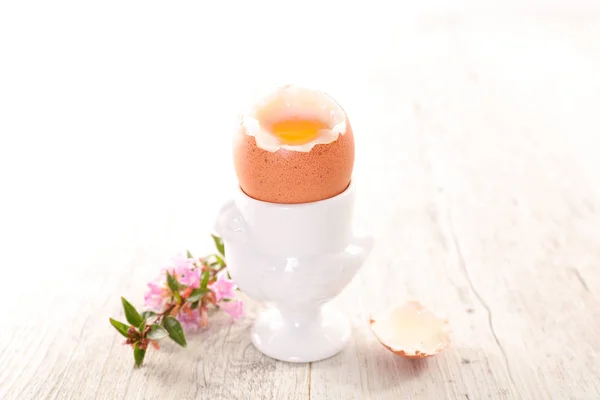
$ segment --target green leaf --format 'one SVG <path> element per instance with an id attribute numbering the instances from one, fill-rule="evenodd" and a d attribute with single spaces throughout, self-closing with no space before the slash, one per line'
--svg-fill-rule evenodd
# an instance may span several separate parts
<path id="1" fill-rule="evenodd" d="M 110 318 L 110 322 L 112 326 L 116 328 L 118 332 L 122 334 L 124 337 L 128 337 L 128 333 L 129 326 L 123 323 Z"/>
<path id="2" fill-rule="evenodd" d="M 178 293 L 178 292 L 180 285 L 178 281 L 167 271 L 166 273 L 167 277 L 167 282 L 168 286 L 173 293 Z"/>
<path id="3" fill-rule="evenodd" d="M 156 316 L 157 315 L 156 312 L 149 310 L 145 311 L 144 310 L 141 314 L 141 317 L 146 320 L 148 320 L 148 319 Z"/>
<path id="4" fill-rule="evenodd" d="M 197 288 L 192 291 L 190 295 L 186 300 L 186 302 L 191 303 L 193 303 L 197 302 L 202 299 L 203 296 L 207 294 L 210 290 L 206 288 L 204 289 L 200 288 Z"/>
<path id="5" fill-rule="evenodd" d="M 223 240 L 219 237 L 213 234 L 210 236 L 212 236 L 214 243 L 219 253 L 224 257 L 225 257 L 225 253 L 224 244 Z"/>
<path id="6" fill-rule="evenodd" d="M 147 338 L 154 340 L 159 340 L 164 338 L 164 337 L 168 336 L 168 332 L 165 328 L 160 325 L 156 324 L 152 324 L 147 334 Z"/>
<path id="7" fill-rule="evenodd" d="M 187 250 L 187 257 L 188 259 L 192 259 L 193 257 L 193 256 L 189 250 Z"/>
<path id="8" fill-rule="evenodd" d="M 224 259 L 218 255 L 215 255 L 215 256 L 217 260 L 218 265 L 221 266 L 225 266 L 226 264 Z"/>
<path id="9" fill-rule="evenodd" d="M 208 282 L 210 277 L 210 272 L 207 270 L 202 273 L 202 280 L 200 285 L 200 289 L 207 289 Z"/>
<path id="10" fill-rule="evenodd" d="M 146 350 L 139 347 L 139 343 L 136 343 L 133 350 L 135 362 L 135 367 L 139 368 L 142 364 L 145 356 Z"/>
<path id="11" fill-rule="evenodd" d="M 191 307 L 192 310 L 197 309 L 199 307 L 200 301 L 195 301 L 197 302 L 193 302 L 190 307 Z"/>
<path id="12" fill-rule="evenodd" d="M 128 322 L 132 325 L 137 327 L 138 326 L 143 322 L 143 319 L 135 308 L 123 297 L 121 297 L 122 302 L 126 318 Z"/>
<path id="13" fill-rule="evenodd" d="M 178 344 L 183 347 L 187 347 L 187 344 L 183 330 L 179 322 L 175 318 L 171 316 L 167 316 L 167 317 L 163 319 L 162 324 L 164 328 L 168 331 L 170 338 Z"/>
<path id="14" fill-rule="evenodd" d="M 145 330 L 146 325 L 146 321 L 144 318 L 138 327 L 138 329 L 143 336 L 144 329 Z"/>

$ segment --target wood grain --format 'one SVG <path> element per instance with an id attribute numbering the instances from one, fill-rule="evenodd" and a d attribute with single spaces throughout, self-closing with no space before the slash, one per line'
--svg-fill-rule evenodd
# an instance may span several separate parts
<path id="1" fill-rule="evenodd" d="M 189 335 L 187 350 L 166 342 L 159 352 L 149 352 L 144 368 L 134 371 L 130 352 L 108 323 L 108 317 L 122 317 L 119 300 L 121 294 L 139 305 L 147 283 L 173 251 L 188 248 L 199 255 L 210 249 L 209 233 L 216 209 L 234 183 L 229 159 L 217 156 L 197 161 L 204 167 L 188 171 L 171 186 L 165 186 L 169 176 L 181 173 L 178 155 L 163 154 L 167 164 L 155 183 L 167 194 L 153 200 L 150 180 L 136 199 L 143 209 L 127 208 L 104 223 L 94 216 L 116 192 L 91 202 L 87 211 L 72 214 L 64 210 L 44 235 L 34 233 L 13 257 L 2 255 L 7 277 L 1 301 L 7 308 L 0 332 L 0 399 L 7 399 L 487 399 L 589 399 L 600 398 L 600 302 L 600 163 L 590 140 L 600 131 L 597 113 L 600 108 L 600 19 L 589 16 L 460 20 L 433 16 L 394 31 L 381 47 L 372 49 L 361 66 L 363 75 L 352 88 L 333 82 L 356 132 L 357 223 L 369 226 L 377 242 L 368 262 L 336 302 L 351 318 L 354 330 L 350 345 L 334 358 L 311 364 L 287 364 L 264 357 L 251 345 L 249 331 L 258 306 L 247 300 L 247 317 L 233 324 L 224 314 L 211 316 L 211 328 Z M 437 357 L 409 362 L 386 351 L 369 331 L 368 316 L 411 298 L 448 317 L 452 328 L 452 347 Z M 188 183 L 210 164 L 212 169 L 201 184 Z M 215 152 L 228 152 L 225 139 L 214 140 Z M 204 136 L 199 143 L 211 147 L 214 139 Z M 38 249 L 34 258 L 24 254 L 24 248 Z M 106 177 L 119 180 L 118 167 Z M 65 197 L 79 193 L 74 189 L 61 193 Z M 58 230 L 57 224 L 78 228 Z"/>

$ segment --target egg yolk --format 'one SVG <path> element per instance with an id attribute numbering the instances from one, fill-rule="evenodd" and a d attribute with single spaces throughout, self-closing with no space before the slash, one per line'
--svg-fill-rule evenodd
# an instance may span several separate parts
<path id="1" fill-rule="evenodd" d="M 271 133 L 277 137 L 283 144 L 294 145 L 298 145 L 305 144 L 313 140 L 319 136 L 319 131 L 328 128 L 327 124 L 315 119 L 308 119 L 292 118 L 276 122 L 271 124 L 270 129 Z"/>

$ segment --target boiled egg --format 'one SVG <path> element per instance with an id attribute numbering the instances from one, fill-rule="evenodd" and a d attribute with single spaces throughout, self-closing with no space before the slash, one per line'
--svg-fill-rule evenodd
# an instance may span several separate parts
<path id="1" fill-rule="evenodd" d="M 235 169 L 241 189 L 249 196 L 255 199 L 267 202 L 289 204 L 313 202 L 330 198 L 342 193 L 347 189 L 350 183 L 354 164 L 354 138 L 346 113 L 334 99 L 324 92 L 310 88 L 291 85 L 287 85 L 275 89 L 255 102 L 241 117 L 239 128 L 235 135 L 233 152 Z"/>

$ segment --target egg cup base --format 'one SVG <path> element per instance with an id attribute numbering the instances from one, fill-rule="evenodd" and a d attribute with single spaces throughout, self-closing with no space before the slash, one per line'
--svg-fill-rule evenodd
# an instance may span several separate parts
<path id="1" fill-rule="evenodd" d="M 320 308 L 308 313 L 287 313 L 274 307 L 270 307 L 262 311 L 257 317 L 253 326 L 251 334 L 252 342 L 257 349 L 269 357 L 285 362 L 298 363 L 315 362 L 329 358 L 340 352 L 347 344 L 351 335 L 351 326 L 346 316 L 331 304 L 327 304 Z"/>

